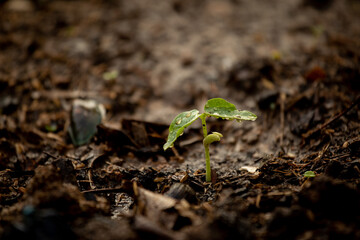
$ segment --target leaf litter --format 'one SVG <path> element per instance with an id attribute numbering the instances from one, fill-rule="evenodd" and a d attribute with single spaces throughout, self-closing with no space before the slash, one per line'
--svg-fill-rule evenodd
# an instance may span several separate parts
<path id="1" fill-rule="evenodd" d="M 359 35 L 359 4 L 355 1 L 291 1 L 287 2 L 239 1 L 57 1 L 9 1 L 0 2 L 0 48 L 0 231 L 1 239 L 43 236 L 49 238 L 106 239 L 233 239 L 278 239 L 359 238 L 359 179 L 360 175 L 359 150 Z M 206 183 L 200 123 L 188 127 L 180 145 L 175 143 L 171 151 L 162 151 L 170 122 L 178 112 L 203 106 L 207 99 L 221 97 L 258 115 L 258 121 L 247 124 L 226 123 L 220 119 L 208 119 L 209 130 L 222 132 L 225 136 L 219 145 L 211 150 L 213 173 L 216 177 L 216 183 Z M 68 133 L 71 123 L 71 105 L 75 99 L 94 100 L 106 108 L 107 118 L 96 126 L 96 132 L 86 144 L 75 148 Z M 308 178 L 303 175 L 308 171 L 315 172 L 315 177 Z"/>

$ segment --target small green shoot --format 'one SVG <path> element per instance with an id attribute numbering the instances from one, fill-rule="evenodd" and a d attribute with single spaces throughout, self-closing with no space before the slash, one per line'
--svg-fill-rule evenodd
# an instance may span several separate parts
<path id="1" fill-rule="evenodd" d="M 308 178 L 312 178 L 316 176 L 314 172 L 312 171 L 307 171 L 304 173 L 304 177 Z"/>
<path id="2" fill-rule="evenodd" d="M 204 138 L 203 143 L 205 151 L 206 165 L 206 181 L 209 182 L 211 181 L 211 170 L 210 161 L 209 146 L 212 142 L 219 141 L 220 141 L 221 137 L 223 137 L 222 133 L 214 132 L 213 133 Z"/>
<path id="3" fill-rule="evenodd" d="M 56 132 L 57 130 L 57 125 L 55 123 L 51 123 L 47 125 L 45 125 L 45 128 L 47 132 Z"/>
<path id="4" fill-rule="evenodd" d="M 220 141 L 220 138 L 223 137 L 221 133 L 214 132 L 208 135 L 207 131 L 206 122 L 206 117 L 212 117 L 221 118 L 225 120 L 235 120 L 239 122 L 246 120 L 255 121 L 257 117 L 256 115 L 248 111 L 240 111 L 236 109 L 235 105 L 221 98 L 215 98 L 208 100 L 204 107 L 204 113 L 200 114 L 198 110 L 196 109 L 184 112 L 176 116 L 170 125 L 169 130 L 169 134 L 166 142 L 163 147 L 165 150 L 173 146 L 177 138 L 183 134 L 185 128 L 191 125 L 196 119 L 200 118 L 202 122 L 203 134 L 204 138 L 203 143 L 205 151 L 206 165 L 206 181 L 211 183 L 211 170 L 210 163 L 209 146 L 212 142 L 216 141 Z"/>
<path id="5" fill-rule="evenodd" d="M 117 70 L 111 70 L 113 71 L 104 72 L 102 77 L 104 77 L 102 78 L 106 81 L 112 81 L 116 79 L 118 77 L 119 73 Z"/>

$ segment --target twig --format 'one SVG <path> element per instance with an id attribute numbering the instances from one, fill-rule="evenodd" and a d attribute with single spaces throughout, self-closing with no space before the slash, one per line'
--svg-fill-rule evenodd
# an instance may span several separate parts
<path id="1" fill-rule="evenodd" d="M 280 95 L 280 113 L 281 111 L 280 118 L 281 129 L 280 142 L 280 146 L 283 146 L 284 131 L 285 123 L 285 103 L 286 97 L 285 93 L 282 92 Z"/>
<path id="2" fill-rule="evenodd" d="M 122 187 L 119 187 L 115 188 L 110 188 L 94 189 L 82 191 L 82 193 L 103 193 L 120 192 L 127 192 L 127 190 Z"/>
<path id="3" fill-rule="evenodd" d="M 54 158 L 52 159 L 57 159 L 59 158 L 54 155 L 45 151 L 42 152 L 49 157 Z"/>
<path id="4" fill-rule="evenodd" d="M 98 92 L 96 91 L 88 91 L 76 90 L 72 91 L 56 90 L 52 90 L 50 91 L 35 91 L 31 93 L 31 97 L 34 99 L 44 98 L 51 99 L 65 99 L 86 98 L 96 98 L 103 97 L 112 99 L 111 98 L 111 92 L 107 91 Z"/>
<path id="5" fill-rule="evenodd" d="M 318 153 L 318 155 L 314 160 L 313 162 L 315 163 L 311 166 L 311 170 L 313 170 L 318 162 L 321 160 L 325 153 L 328 149 L 330 145 L 330 143 L 328 143 L 328 144 L 324 146 L 322 150 Z"/>
<path id="6" fill-rule="evenodd" d="M 340 118 L 340 117 L 344 115 L 357 105 L 360 103 L 360 96 L 358 96 L 356 100 L 347 108 L 341 112 L 337 114 L 324 123 L 320 125 L 319 125 L 313 129 L 310 130 L 304 134 L 302 134 L 303 140 L 305 140 L 314 134 L 320 131 L 336 120 Z"/>

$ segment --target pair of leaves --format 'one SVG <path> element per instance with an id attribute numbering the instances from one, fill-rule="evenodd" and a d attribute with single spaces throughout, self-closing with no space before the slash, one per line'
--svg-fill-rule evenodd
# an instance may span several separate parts
<path id="1" fill-rule="evenodd" d="M 195 109 L 181 113 L 175 117 L 171 124 L 169 128 L 169 133 L 167 141 L 163 146 L 164 150 L 169 149 L 167 148 L 172 147 L 177 138 L 183 134 L 185 128 L 191 125 L 194 121 L 200 117 L 206 117 L 210 116 L 227 120 L 236 120 L 240 122 L 244 120 L 248 120 L 252 121 L 256 120 L 257 116 L 249 111 L 240 111 L 236 109 L 235 105 L 221 98 L 214 98 L 209 100 L 208 100 L 204 107 L 204 113 L 200 114 L 199 111 Z"/>

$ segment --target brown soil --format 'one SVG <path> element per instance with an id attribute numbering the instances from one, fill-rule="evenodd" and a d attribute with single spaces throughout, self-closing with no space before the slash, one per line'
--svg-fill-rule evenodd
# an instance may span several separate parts
<path id="1" fill-rule="evenodd" d="M 0 5 L 0 239 L 195 239 L 360 239 L 360 3 L 355 0 L 288 1 L 244 0 L 171 0 L 167 1 L 117 0 L 100 1 L 1 0 Z M 240 123 L 209 118 L 207 130 L 221 132 L 224 136 L 221 142 L 211 146 L 213 183 L 205 182 L 205 167 L 200 120 L 188 128 L 172 150 L 163 151 L 169 124 L 178 113 L 195 108 L 201 110 L 207 99 L 221 97 L 233 103 L 240 109 L 250 110 L 258 115 L 257 121 Z M 95 100 L 106 108 L 106 115 L 90 143 L 74 147 L 68 133 L 73 101 L 77 99 Z M 304 177 L 305 171 L 313 171 L 316 175 L 313 179 Z"/>

